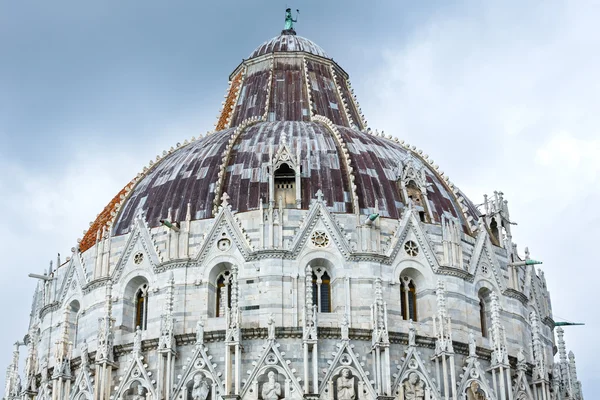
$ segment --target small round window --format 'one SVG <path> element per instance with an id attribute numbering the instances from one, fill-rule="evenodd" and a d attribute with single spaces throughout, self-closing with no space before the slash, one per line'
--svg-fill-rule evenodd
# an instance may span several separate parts
<path id="1" fill-rule="evenodd" d="M 144 258 L 144 257 L 143 253 L 139 252 L 134 255 L 134 263 L 139 265 L 140 264 L 141 264 Z"/>
<path id="2" fill-rule="evenodd" d="M 410 256 L 414 257 L 418 255 L 419 249 L 417 245 L 414 241 L 408 240 L 410 241 L 405 242 L 404 247 L 405 252 Z"/>

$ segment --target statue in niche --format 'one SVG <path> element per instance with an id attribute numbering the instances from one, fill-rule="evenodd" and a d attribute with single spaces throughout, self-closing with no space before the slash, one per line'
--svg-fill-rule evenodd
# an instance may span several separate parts
<path id="1" fill-rule="evenodd" d="M 131 398 L 131 400 L 146 400 L 147 396 L 144 395 L 145 388 L 140 384 L 136 387 L 135 392 Z M 149 395 L 149 390 L 148 393 Z"/>
<path id="2" fill-rule="evenodd" d="M 263 384 L 262 391 L 262 400 L 277 400 L 282 399 L 281 395 L 282 395 L 281 385 L 275 380 L 276 376 L 274 371 L 269 371 L 267 375 L 269 380 Z"/>
<path id="3" fill-rule="evenodd" d="M 207 380 L 203 378 L 200 374 L 194 375 L 193 385 L 192 389 L 191 394 L 193 400 L 206 400 L 208 397 L 210 389 Z"/>
<path id="4" fill-rule="evenodd" d="M 355 379 L 352 375 L 350 369 L 344 368 L 341 372 L 339 376 L 336 381 L 337 400 L 355 400 L 357 396 L 356 397 L 355 383 Z"/>
<path id="5" fill-rule="evenodd" d="M 407 380 L 402 384 L 403 386 L 404 398 L 400 400 L 424 400 L 425 396 L 424 382 L 420 378 L 418 374 L 412 371 L 409 375 Z"/>
<path id="6" fill-rule="evenodd" d="M 466 392 L 466 399 L 469 400 L 486 400 L 485 394 L 484 393 L 480 388 L 479 382 L 477 381 L 472 381 L 468 388 Z"/>

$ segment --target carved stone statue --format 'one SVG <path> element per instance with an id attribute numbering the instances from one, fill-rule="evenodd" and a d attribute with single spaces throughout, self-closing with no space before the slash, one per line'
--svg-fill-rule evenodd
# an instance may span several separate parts
<path id="1" fill-rule="evenodd" d="M 472 357 L 476 357 L 476 343 L 474 334 L 472 330 L 470 330 L 469 333 L 469 337 L 468 341 L 469 347 L 469 356 Z"/>
<path id="2" fill-rule="evenodd" d="M 133 347 L 133 352 L 137 354 L 141 354 L 142 343 L 141 345 L 142 339 L 142 335 L 141 330 L 139 326 L 137 326 L 134 334 Z"/>
<path id="3" fill-rule="evenodd" d="M 271 313 L 268 318 L 268 339 L 273 340 L 271 339 L 275 339 L 275 322 L 274 315 Z"/>
<path id="4" fill-rule="evenodd" d="M 408 345 L 411 346 L 416 346 L 416 330 L 413 324 L 412 320 L 410 320 L 409 323 L 408 341 Z"/>
<path id="5" fill-rule="evenodd" d="M 404 398 L 400 400 L 425 400 L 425 395 L 424 382 L 420 378 L 417 373 L 413 372 L 409 374 L 407 381 L 403 382 Z"/>
<path id="6" fill-rule="evenodd" d="M 200 375 L 194 375 L 194 382 L 192 390 L 192 400 L 206 400 L 208 396 L 209 392 L 209 386 L 206 380 Z"/>
<path id="7" fill-rule="evenodd" d="M 262 400 L 277 400 L 281 398 L 282 391 L 281 386 L 275 379 L 275 373 L 272 371 L 268 371 L 268 381 L 263 384 L 262 391 Z"/>
<path id="8" fill-rule="evenodd" d="M 81 363 L 82 367 L 87 371 L 89 371 L 89 361 L 88 346 L 86 340 L 84 339 L 81 345 L 80 353 Z"/>
<path id="9" fill-rule="evenodd" d="M 466 399 L 469 400 L 486 400 L 485 394 L 483 392 L 480 388 L 480 384 L 476 381 L 472 381 L 466 392 Z"/>
<path id="10" fill-rule="evenodd" d="M 343 368 L 339 376 L 336 381 L 337 389 L 337 400 L 356 400 L 356 394 L 354 384 L 354 378 L 351 374 L 351 371 L 347 368 Z"/>
<path id="11" fill-rule="evenodd" d="M 136 387 L 136 391 L 132 397 L 131 396 L 131 400 L 146 400 L 146 396 L 144 395 L 144 391 L 145 389 L 141 384 Z"/>
<path id="12" fill-rule="evenodd" d="M 205 320 L 201 319 L 197 322 L 196 329 L 196 343 L 197 345 L 205 343 L 204 342 L 204 321 Z"/>

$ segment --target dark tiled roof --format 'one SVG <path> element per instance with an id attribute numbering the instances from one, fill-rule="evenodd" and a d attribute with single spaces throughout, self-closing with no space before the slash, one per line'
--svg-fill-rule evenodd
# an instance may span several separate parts
<path id="1" fill-rule="evenodd" d="M 330 58 L 321 47 L 310 40 L 300 36 L 288 34 L 282 34 L 263 43 L 259 46 L 251 53 L 250 58 L 257 57 L 266 54 L 276 52 L 304 52 L 326 58 Z"/>

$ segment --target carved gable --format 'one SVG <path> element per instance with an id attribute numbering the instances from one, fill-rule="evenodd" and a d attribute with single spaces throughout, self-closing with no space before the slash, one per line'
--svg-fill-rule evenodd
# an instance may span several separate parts
<path id="1" fill-rule="evenodd" d="M 320 399 L 337 400 L 341 397 L 349 398 L 354 398 L 360 400 L 374 399 L 377 395 L 373 387 L 373 383 L 368 378 L 369 372 L 364 370 L 364 362 L 361 362 L 358 356 L 353 350 L 354 345 L 350 344 L 349 340 L 343 340 L 337 344 L 338 349 L 333 358 L 329 363 L 329 368 L 323 372 L 325 375 L 320 384 L 319 391 Z M 351 397 L 347 397 L 347 395 L 352 395 Z"/>
<path id="2" fill-rule="evenodd" d="M 207 399 L 218 399 L 223 392 L 223 385 L 220 378 L 221 374 L 216 372 L 216 364 L 212 363 L 212 356 L 208 355 L 206 347 L 202 344 L 197 344 L 193 355 L 186 360 L 182 372 L 170 399 L 187 400 L 194 389 L 199 390 L 209 390 Z"/>
<path id="3" fill-rule="evenodd" d="M 426 368 L 424 363 L 419 354 L 416 347 L 411 346 L 406 351 L 401 365 L 398 365 L 398 373 L 394 374 L 395 379 L 392 388 L 392 392 L 399 399 L 406 399 L 408 393 L 423 394 L 425 399 L 433 399 L 437 400 L 441 399 L 437 385 L 430 376 L 430 372 Z"/>
<path id="4" fill-rule="evenodd" d="M 125 250 L 116 265 L 112 274 L 112 278 L 113 282 L 117 282 L 124 275 L 126 270 L 132 270 L 138 268 L 144 268 L 149 274 L 153 274 L 153 269 L 162 262 L 161 256 L 156 247 L 154 240 L 147 224 L 140 215 L 134 220 L 133 228 L 128 239 Z M 137 256 L 139 254 L 143 255 L 141 257 Z"/>
<path id="5" fill-rule="evenodd" d="M 272 398 L 275 394 L 282 399 L 298 400 L 303 398 L 303 391 L 300 385 L 300 378 L 295 377 L 295 369 L 291 369 L 289 365 L 290 361 L 283 358 L 285 353 L 279 351 L 280 346 L 275 340 L 269 339 L 263 348 L 264 350 L 259 360 L 255 362 L 253 370 L 248 371 L 249 377 L 242 381 L 241 398 L 245 400 L 267 400 Z"/>

